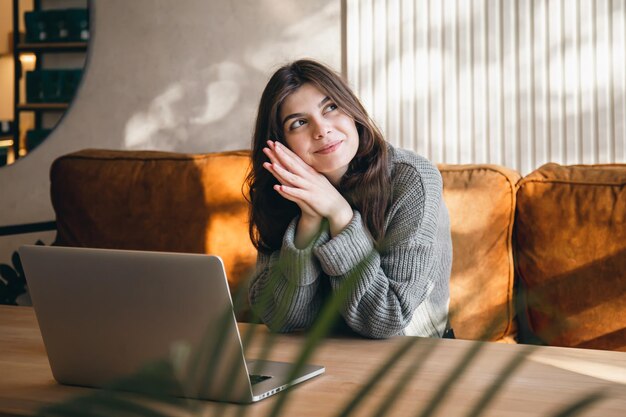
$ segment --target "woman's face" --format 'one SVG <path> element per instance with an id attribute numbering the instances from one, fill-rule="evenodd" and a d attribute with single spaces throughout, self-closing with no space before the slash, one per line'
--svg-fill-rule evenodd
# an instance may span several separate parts
<path id="1" fill-rule="evenodd" d="M 359 137 L 354 120 L 340 109 L 331 99 L 311 84 L 305 83 L 283 101 L 280 115 L 287 146 L 306 163 L 327 177 L 333 185 L 338 185 L 342 176 L 346 173 L 349 164 L 356 154 L 359 146 Z"/>

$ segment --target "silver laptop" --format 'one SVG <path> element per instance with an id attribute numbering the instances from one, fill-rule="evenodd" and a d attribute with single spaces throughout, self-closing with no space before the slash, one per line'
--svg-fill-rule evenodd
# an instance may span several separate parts
<path id="1" fill-rule="evenodd" d="M 325 367 L 305 364 L 294 376 L 292 364 L 260 360 L 246 362 L 223 264 L 219 257 L 208 255 L 42 246 L 23 246 L 19 250 L 28 286 L 54 377 L 61 384 L 120 389 L 140 392 L 164 386 L 167 394 L 190 398 L 243 403 L 258 401 L 291 386 L 323 373 Z"/>

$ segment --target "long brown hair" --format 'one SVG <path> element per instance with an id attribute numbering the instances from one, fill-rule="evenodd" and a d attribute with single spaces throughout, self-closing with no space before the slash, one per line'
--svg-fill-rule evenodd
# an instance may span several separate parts
<path id="1" fill-rule="evenodd" d="M 270 253 L 281 247 L 283 236 L 289 223 L 301 212 L 296 204 L 283 198 L 272 187 L 279 182 L 263 167 L 263 163 L 269 160 L 263 152 L 267 140 L 279 141 L 287 147 L 280 117 L 281 106 L 286 97 L 294 92 L 306 83 L 310 83 L 333 100 L 339 109 L 354 119 L 359 137 L 359 144 L 357 152 L 340 183 L 338 189 L 351 205 L 360 212 L 369 231 L 379 244 L 384 236 L 384 218 L 391 200 L 391 182 L 388 167 L 387 145 L 381 133 L 369 116 L 359 100 L 339 75 L 322 64 L 311 60 L 298 60 L 282 67 L 275 72 L 264 89 L 260 102 L 252 142 L 252 165 L 246 179 L 249 192 L 250 211 L 249 216 L 249 233 L 254 246 L 263 253 Z"/>

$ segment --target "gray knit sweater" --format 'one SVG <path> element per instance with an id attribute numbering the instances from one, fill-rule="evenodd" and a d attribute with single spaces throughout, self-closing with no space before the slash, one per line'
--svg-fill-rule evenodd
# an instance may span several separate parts
<path id="1" fill-rule="evenodd" d="M 332 239 L 326 226 L 306 249 L 298 249 L 293 245 L 298 217 L 290 223 L 284 236 L 282 248 L 269 255 L 258 253 L 257 268 L 249 289 L 250 302 L 255 311 L 272 330 L 283 332 L 307 328 L 314 322 L 321 308 L 332 292 L 341 292 L 344 296 L 340 312 L 345 324 L 358 333 L 371 338 L 384 338 L 396 335 L 442 336 L 446 325 L 449 301 L 449 281 L 452 258 L 452 250 L 448 212 L 442 197 L 442 178 L 436 167 L 426 159 L 409 151 L 389 146 L 390 169 L 393 189 L 393 200 L 385 220 L 385 242 L 378 251 L 357 210 L 346 228 Z"/>

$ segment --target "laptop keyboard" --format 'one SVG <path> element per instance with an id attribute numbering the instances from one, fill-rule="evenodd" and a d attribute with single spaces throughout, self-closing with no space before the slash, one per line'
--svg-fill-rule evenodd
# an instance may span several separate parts
<path id="1" fill-rule="evenodd" d="M 271 378 L 271 376 L 261 375 L 255 375 L 251 374 L 249 375 L 252 386 L 258 383 L 266 380 Z"/>

